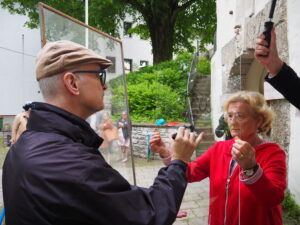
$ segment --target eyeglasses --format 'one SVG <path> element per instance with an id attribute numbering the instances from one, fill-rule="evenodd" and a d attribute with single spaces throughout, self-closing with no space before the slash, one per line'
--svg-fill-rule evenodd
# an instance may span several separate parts
<path id="1" fill-rule="evenodd" d="M 106 71 L 104 70 L 97 70 L 93 71 L 89 70 L 84 70 L 80 71 L 76 71 L 72 72 L 73 74 L 84 73 L 94 73 L 99 75 L 99 79 L 102 85 L 105 85 L 106 79 Z"/>
<path id="2" fill-rule="evenodd" d="M 233 119 L 235 119 L 240 122 L 244 120 L 247 116 L 244 115 L 240 113 L 225 113 L 224 115 L 225 121 L 233 121 Z"/>

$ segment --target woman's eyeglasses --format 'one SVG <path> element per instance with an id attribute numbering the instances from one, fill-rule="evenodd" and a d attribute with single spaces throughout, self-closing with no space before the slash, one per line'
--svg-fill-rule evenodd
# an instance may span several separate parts
<path id="1" fill-rule="evenodd" d="M 240 122 L 244 120 L 247 116 L 244 115 L 240 113 L 225 113 L 224 116 L 225 121 L 233 121 L 235 119 Z"/>

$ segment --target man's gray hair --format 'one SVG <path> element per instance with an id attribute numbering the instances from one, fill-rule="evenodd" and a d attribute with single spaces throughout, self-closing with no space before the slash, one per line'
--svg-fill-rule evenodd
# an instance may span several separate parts
<path id="1" fill-rule="evenodd" d="M 43 78 L 38 81 L 39 85 L 39 87 L 45 100 L 54 99 L 52 98 L 56 97 L 61 89 L 62 85 L 62 80 L 61 82 L 62 76 L 62 74 L 57 74 L 59 75 L 55 75 L 48 77 Z"/>

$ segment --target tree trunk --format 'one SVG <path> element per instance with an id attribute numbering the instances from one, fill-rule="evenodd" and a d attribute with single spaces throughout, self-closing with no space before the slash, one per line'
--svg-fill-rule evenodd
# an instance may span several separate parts
<path id="1" fill-rule="evenodd" d="M 173 5 L 168 1 L 155 1 L 155 7 L 152 5 L 153 8 L 157 8 L 154 10 L 148 11 L 148 15 L 144 14 L 144 18 L 149 28 L 152 45 L 153 57 L 153 62 L 154 64 L 172 59 L 173 54 L 173 50 L 175 27 L 175 23 L 177 16 L 178 11 L 174 11 L 177 9 L 177 4 Z"/>
<path id="2" fill-rule="evenodd" d="M 170 24 L 169 21 L 160 21 L 165 23 L 160 25 L 154 24 L 152 24 L 150 33 L 151 35 L 152 46 L 153 52 L 153 64 L 154 64 L 172 59 L 173 53 L 173 45 L 174 37 L 173 39 L 174 31 L 174 24 Z"/>
<path id="3" fill-rule="evenodd" d="M 179 11 L 186 8 L 196 0 L 191 0 L 178 7 L 179 0 L 145 0 L 143 4 L 139 1 L 133 0 L 122 0 L 132 5 L 135 9 L 141 13 L 149 29 L 152 44 L 153 58 L 153 62 L 154 64 L 172 59 L 173 53 L 174 38 L 175 28 L 175 24 Z"/>

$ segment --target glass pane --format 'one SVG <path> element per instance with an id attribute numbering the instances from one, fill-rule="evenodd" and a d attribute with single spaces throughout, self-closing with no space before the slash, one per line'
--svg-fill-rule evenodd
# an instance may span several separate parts
<path id="1" fill-rule="evenodd" d="M 45 5 L 41 5 L 42 16 L 41 21 L 43 22 L 41 25 L 43 43 L 61 40 L 69 40 L 85 46 L 94 51 L 103 57 L 111 60 L 114 64 L 107 71 L 107 76 L 106 81 L 108 88 L 105 92 L 104 103 L 105 101 L 105 109 L 96 113 L 88 118 L 87 120 L 98 135 L 105 139 L 99 150 L 109 163 L 133 184 L 135 182 L 134 173 L 134 165 L 131 156 L 131 138 L 130 134 L 131 128 L 131 124 L 128 118 L 125 118 L 128 111 L 124 72 L 123 67 L 122 45 L 120 41 L 90 27 L 87 27 L 83 24 L 57 11 L 47 7 Z M 110 88 L 113 85 L 120 87 L 113 93 Z"/>

